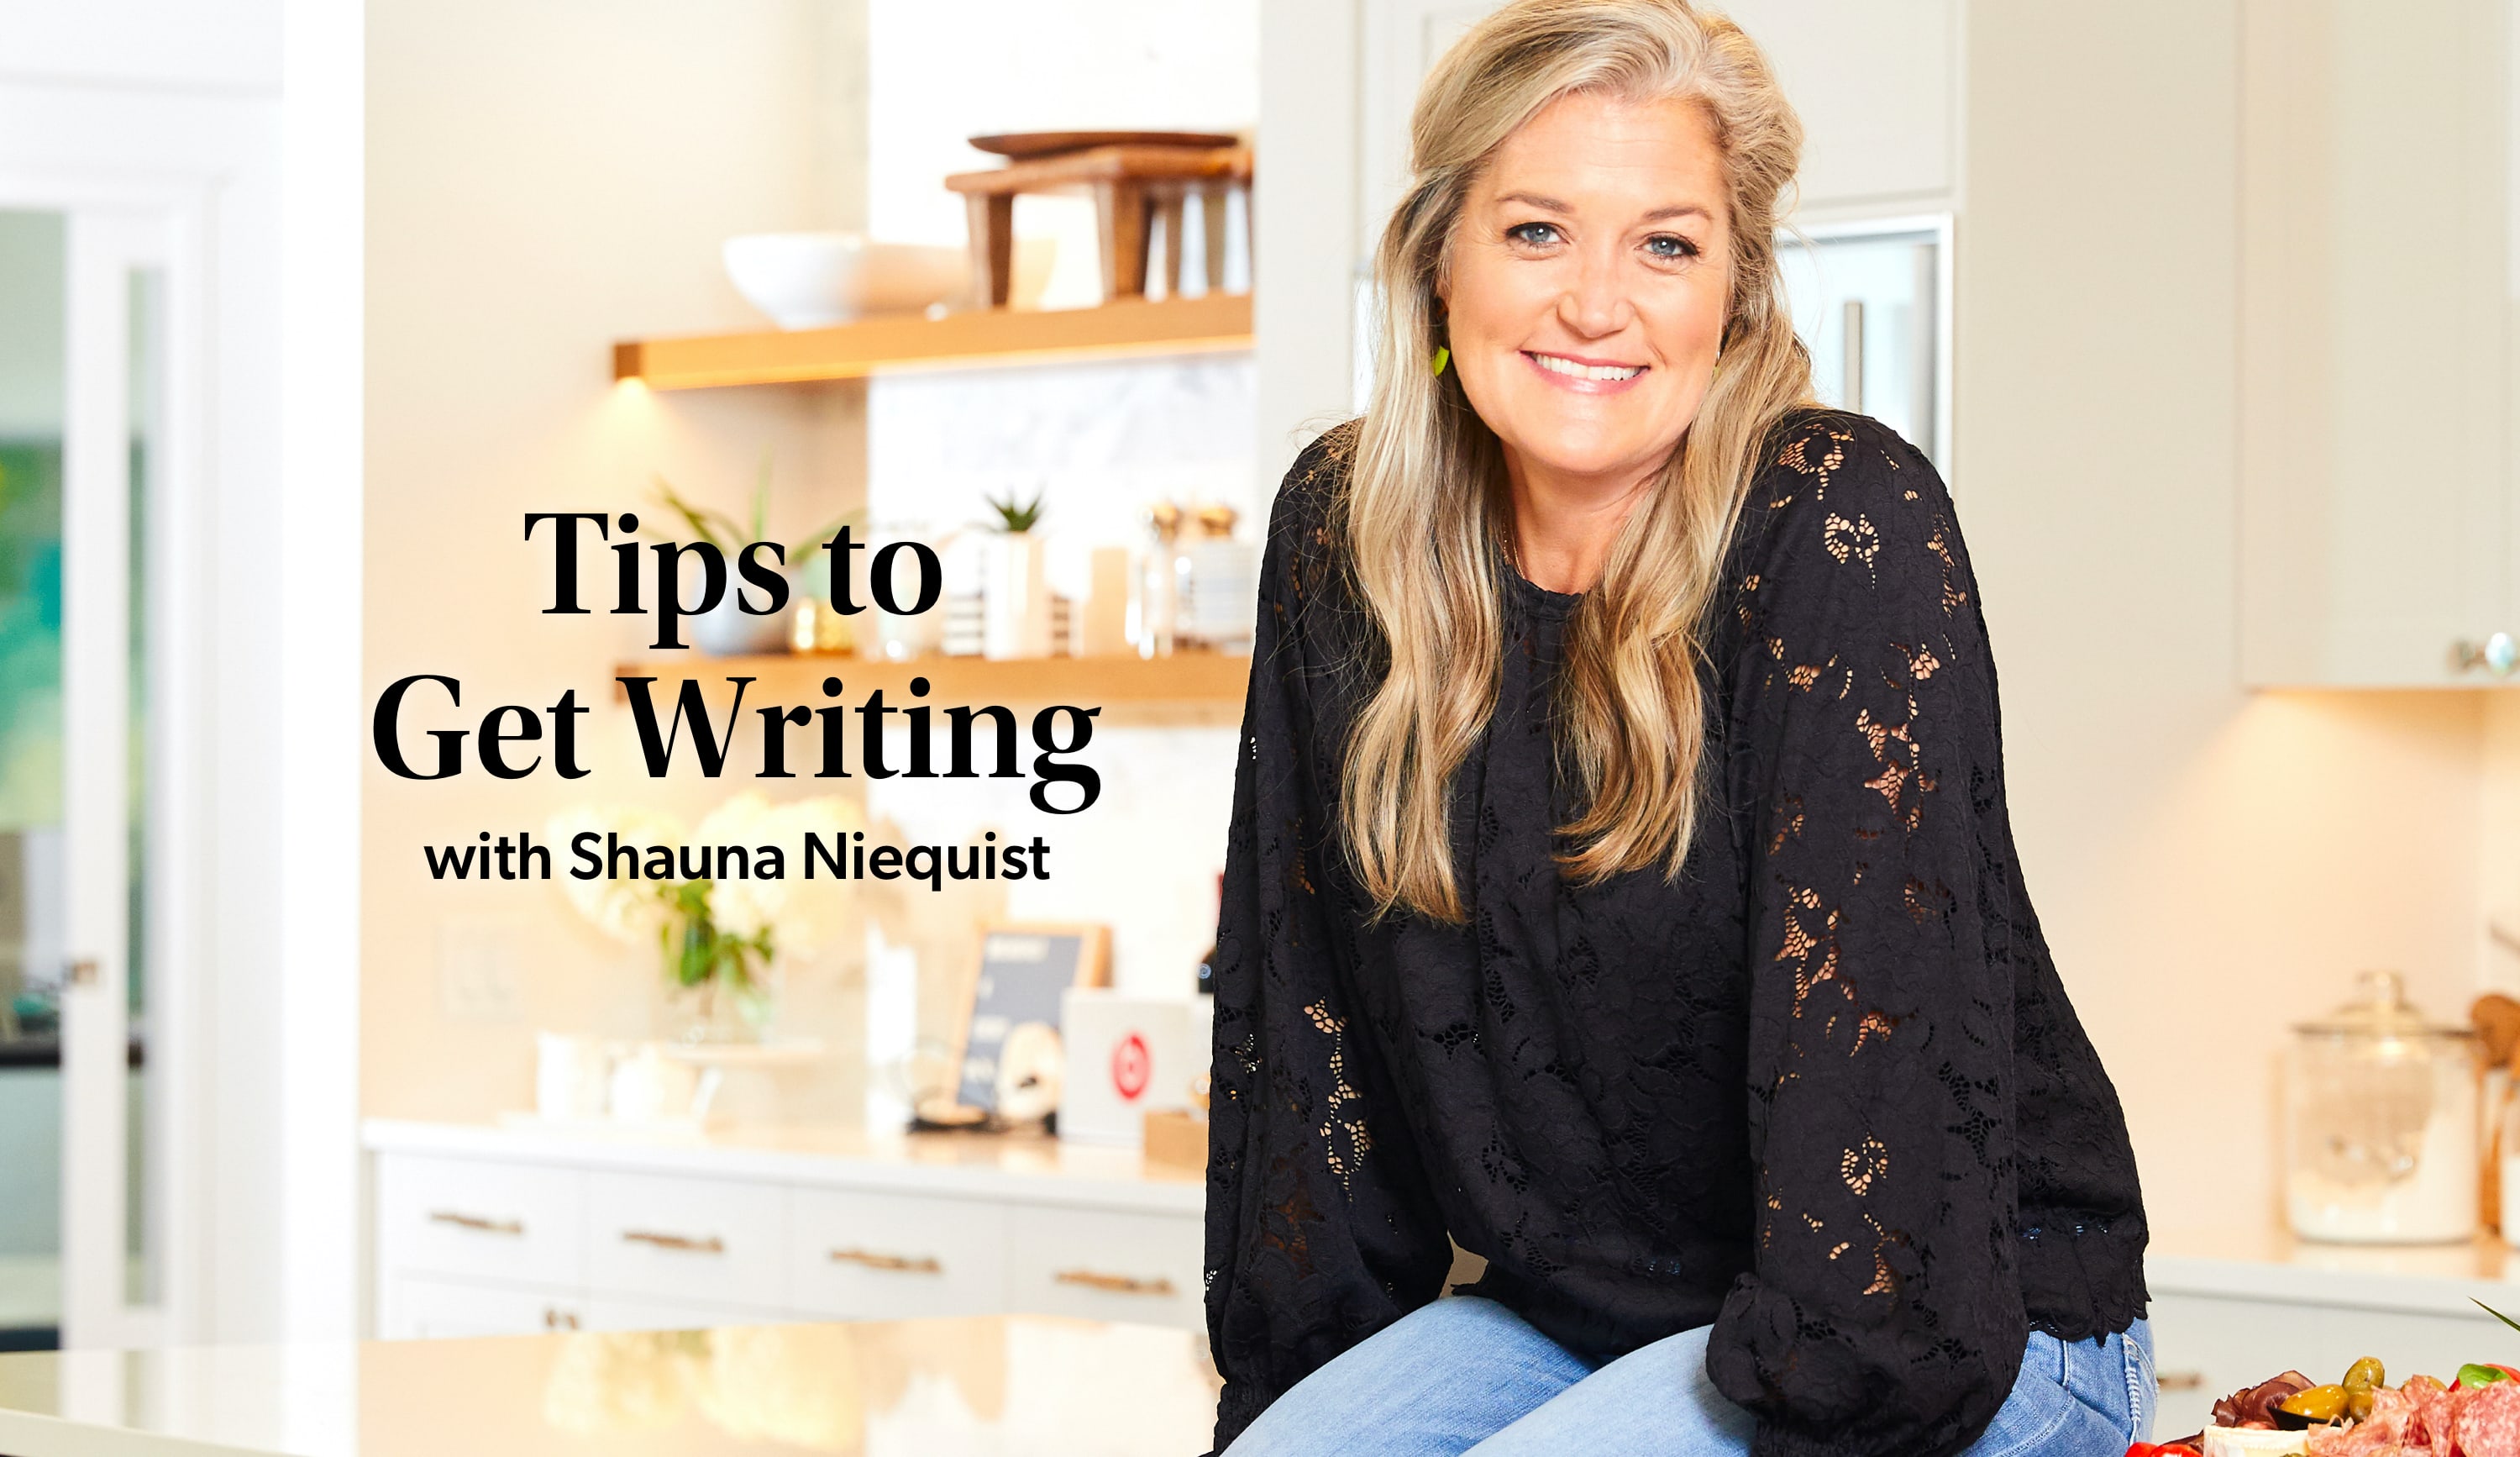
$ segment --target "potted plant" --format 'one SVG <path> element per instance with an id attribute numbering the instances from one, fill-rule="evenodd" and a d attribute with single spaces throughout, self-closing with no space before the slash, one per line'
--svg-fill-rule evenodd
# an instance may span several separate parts
<path id="1" fill-rule="evenodd" d="M 1043 496 L 1037 492 L 1030 502 L 1020 504 L 1011 491 L 1005 500 L 986 498 L 996 521 L 989 523 L 994 533 L 988 543 L 987 571 L 983 594 L 983 657 L 993 660 L 1050 657 L 1052 649 L 1053 609 L 1043 539 L 1033 531 L 1043 513 Z"/>
<path id="2" fill-rule="evenodd" d="M 724 513 L 693 503 L 660 475 L 654 478 L 655 494 L 666 509 L 681 519 L 693 536 L 717 548 L 728 562 L 728 585 L 718 606 L 689 618 L 694 646 L 706 656 L 723 657 L 785 652 L 790 646 L 793 613 L 811 585 L 806 569 L 838 527 L 863 516 L 862 510 L 844 513 L 802 539 L 783 544 L 784 571 L 792 586 L 788 610 L 768 615 L 747 614 L 741 607 L 742 580 L 737 569 L 738 556 L 751 543 L 768 540 L 767 521 L 771 466 L 766 455 L 758 472 L 750 509 L 749 531 Z"/>
<path id="3" fill-rule="evenodd" d="M 806 834 L 818 835 L 826 844 L 843 842 L 866 822 L 854 803 L 832 796 L 776 805 L 749 791 L 720 805 L 686 835 L 672 817 L 627 809 L 582 809 L 554 817 L 547 830 L 563 853 L 588 832 L 635 849 L 639 873 L 592 880 L 564 879 L 562 890 L 587 921 L 627 943 L 653 946 L 661 958 L 670 1040 L 692 1043 L 758 1041 L 774 1020 L 781 957 L 807 953 L 830 940 L 856 903 L 855 882 L 803 877 Z M 775 846 L 785 860 L 782 878 L 683 876 L 717 846 L 741 846 L 757 858 L 763 846 Z M 675 869 L 671 876 L 653 878 L 644 872 L 660 853 Z"/>

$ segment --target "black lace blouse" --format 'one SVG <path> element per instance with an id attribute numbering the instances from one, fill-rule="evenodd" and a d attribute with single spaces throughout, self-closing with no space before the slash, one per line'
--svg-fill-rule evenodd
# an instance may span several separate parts
<path id="1" fill-rule="evenodd" d="M 2142 1312 L 2145 1225 L 2118 1099 L 2065 997 L 2023 886 L 2007 823 L 1996 683 L 1973 579 L 1944 486 L 1922 455 L 1868 418 L 1811 411 L 1780 430 L 1745 505 L 1708 638 L 1706 804 L 1681 879 L 1642 872 L 1580 888 L 1558 875 L 1552 830 L 1575 815 L 1550 736 L 1553 662 L 1573 598 L 1541 590 L 1500 564 L 1510 613 L 1495 719 L 1453 784 L 1456 858 L 1469 915 L 1460 927 L 1400 913 L 1370 927 L 1335 833 L 1340 745 L 1371 684 L 1372 641 L 1343 570 L 1333 507 L 1355 427 L 1334 429 L 1290 471 L 1270 526 L 1217 952 L 1206 1304 L 1222 1393 L 1218 1448 L 1305 1374 L 1440 1292 L 1455 1242 L 1488 1260 L 1474 1293 L 1503 1301 L 1565 1347 L 1601 1360 L 1710 1322 L 1709 1376 L 1760 1421 L 1755 1452 L 1930 1456 L 1965 1448 L 2007 1395 L 2030 1326 L 2074 1340 L 2122 1330 Z"/>

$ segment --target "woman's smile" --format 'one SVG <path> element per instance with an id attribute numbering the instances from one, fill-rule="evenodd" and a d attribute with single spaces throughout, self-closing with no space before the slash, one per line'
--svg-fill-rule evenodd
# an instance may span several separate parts
<path id="1" fill-rule="evenodd" d="M 1567 354 L 1526 349 L 1521 353 L 1555 386 L 1579 392 L 1599 394 L 1616 393 L 1634 384 L 1650 367 L 1642 364 L 1627 364 Z"/>

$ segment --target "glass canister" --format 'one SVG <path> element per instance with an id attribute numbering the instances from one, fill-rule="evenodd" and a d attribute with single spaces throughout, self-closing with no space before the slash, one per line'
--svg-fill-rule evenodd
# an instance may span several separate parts
<path id="1" fill-rule="evenodd" d="M 2359 997 L 2320 1021 L 2298 1024 L 2286 1061 L 2286 1206 L 2292 1231 L 2308 1240 L 2377 1244 L 2452 1242 L 2470 1238 L 2477 1224 L 2479 1085 L 2475 1035 L 2470 1029 L 2432 1024 L 2405 1000 L 2402 978 L 2395 972 L 2366 972 L 2359 979 Z"/>

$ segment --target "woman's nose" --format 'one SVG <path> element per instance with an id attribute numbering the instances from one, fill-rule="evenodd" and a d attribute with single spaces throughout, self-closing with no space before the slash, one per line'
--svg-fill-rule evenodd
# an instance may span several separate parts
<path id="1" fill-rule="evenodd" d="M 1634 318 L 1634 308 L 1621 280 L 1615 260 L 1590 257 L 1580 259 L 1575 275 L 1557 302 L 1561 323 L 1583 338 L 1599 338 L 1619 332 Z"/>

